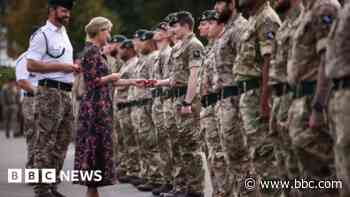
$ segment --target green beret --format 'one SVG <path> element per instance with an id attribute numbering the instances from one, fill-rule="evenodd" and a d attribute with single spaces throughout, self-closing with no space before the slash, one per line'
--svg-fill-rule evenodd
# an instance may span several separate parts
<path id="1" fill-rule="evenodd" d="M 122 48 L 129 49 L 134 47 L 132 40 L 128 39 L 127 39 L 122 42 L 120 47 Z"/>
<path id="2" fill-rule="evenodd" d="M 112 37 L 110 41 L 110 43 L 121 43 L 128 38 L 124 37 L 126 36 L 120 35 L 116 35 L 112 36 Z"/>

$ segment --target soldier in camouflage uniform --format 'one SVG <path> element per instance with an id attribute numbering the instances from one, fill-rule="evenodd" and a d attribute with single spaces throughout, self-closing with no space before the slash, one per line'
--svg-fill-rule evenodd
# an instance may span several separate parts
<path id="1" fill-rule="evenodd" d="M 291 59 L 288 63 L 287 70 L 289 83 L 296 88 L 294 99 L 289 111 L 289 131 L 293 147 L 296 152 L 301 173 L 301 177 L 316 180 L 333 180 L 335 176 L 333 152 L 333 142 L 323 115 L 325 106 L 328 100 L 329 88 L 327 81 L 323 76 L 325 64 L 325 55 L 329 32 L 333 23 L 336 19 L 340 5 L 338 1 L 334 0 L 309 0 L 304 1 L 305 11 L 302 16 L 303 20 L 298 26 L 293 37 L 293 43 Z M 324 189 L 315 191 L 306 190 L 302 191 L 302 196 L 338 196 L 337 191 Z"/>
<path id="2" fill-rule="evenodd" d="M 335 85 L 334 90 L 330 99 L 328 111 L 329 115 L 329 121 L 331 133 L 334 137 L 335 141 L 334 147 L 335 153 L 335 162 L 338 180 L 342 180 L 342 188 L 340 191 L 340 196 L 345 197 L 350 196 L 350 169 L 349 150 L 348 148 L 350 143 L 348 131 L 350 120 L 350 110 L 348 102 L 350 97 L 349 88 L 349 80 L 350 72 L 349 68 L 350 62 L 349 56 L 350 38 L 349 27 L 350 29 L 350 1 L 345 2 L 344 8 L 339 13 L 339 19 L 334 25 L 331 31 L 328 43 L 325 71 L 327 77 L 333 80 Z"/>
<path id="3" fill-rule="evenodd" d="M 19 106 L 18 107 L 19 99 L 19 93 L 16 86 L 16 81 L 12 80 L 4 85 L 3 84 L 2 91 L 2 97 L 3 115 L 5 124 L 5 128 L 6 138 L 10 138 L 10 132 L 18 132 L 18 124 L 19 124 L 18 120 Z"/>
<path id="4" fill-rule="evenodd" d="M 152 110 L 152 101 L 151 103 L 152 94 L 150 90 L 135 87 L 133 91 L 134 100 L 143 101 L 134 107 L 131 114 L 133 125 L 136 129 L 138 133 L 141 158 L 141 177 L 147 182 L 136 187 L 142 191 L 152 191 L 155 187 L 159 187 L 161 183 L 161 177 L 160 172 L 157 168 L 159 160 L 159 154 L 157 134 L 153 123 L 151 114 Z M 154 33 L 146 30 L 142 30 L 135 33 L 134 46 L 138 49 L 142 56 L 137 64 L 135 72 L 135 78 L 144 79 L 150 79 L 151 72 L 156 63 L 159 52 L 155 42 L 153 39 Z"/>
<path id="5" fill-rule="evenodd" d="M 226 171 L 228 166 L 224 156 L 223 150 L 220 141 L 220 137 L 214 109 L 213 105 L 206 106 L 209 102 L 208 96 L 210 93 L 214 93 L 212 84 L 213 82 L 213 66 L 215 61 L 213 47 L 217 38 L 220 36 L 224 29 L 224 23 L 219 23 L 219 14 L 214 10 L 210 10 L 203 13 L 201 19 L 201 23 L 203 26 L 200 30 L 201 36 L 205 34 L 209 42 L 205 49 L 205 54 L 202 67 L 200 71 L 199 82 L 197 91 L 201 98 L 202 102 L 202 106 L 200 116 L 200 131 L 204 139 L 203 141 L 208 150 L 207 157 L 208 165 L 213 192 L 212 196 L 217 196 L 222 191 L 229 172 Z M 205 25 L 209 28 L 205 31 Z"/>
<path id="6" fill-rule="evenodd" d="M 161 173 L 162 177 L 162 187 L 154 189 L 153 192 L 154 195 L 159 195 L 160 193 L 164 193 L 169 192 L 172 188 L 171 182 L 172 180 L 171 174 L 172 166 L 171 139 L 169 134 L 169 130 L 166 129 L 165 122 L 164 106 L 163 105 L 164 98 L 162 94 L 163 89 L 159 88 L 152 89 L 154 98 L 152 108 L 152 118 L 157 132 L 158 142 L 158 147 L 160 151 L 160 158 L 161 160 L 158 165 L 158 169 Z M 154 39 L 157 43 L 157 46 L 159 50 L 159 55 L 153 68 L 151 76 L 152 79 L 160 80 L 164 78 L 164 73 L 165 69 L 168 64 L 170 57 L 171 49 L 170 45 L 171 41 L 171 35 L 169 31 L 169 27 L 167 22 L 161 22 L 155 27 L 154 34 Z"/>
<path id="7" fill-rule="evenodd" d="M 212 90 L 218 94 L 220 99 L 214 108 L 215 112 L 217 126 L 219 130 L 220 139 L 226 162 L 228 164 L 227 175 L 224 185 L 213 195 L 218 196 L 226 196 L 245 195 L 243 190 L 240 189 L 243 178 L 247 176 L 249 167 L 248 151 L 244 141 L 244 134 L 241 128 L 241 122 L 238 109 L 238 90 L 234 93 L 230 90 L 237 88 L 232 75 L 232 70 L 237 53 L 237 49 L 239 45 L 239 35 L 243 33 L 246 25 L 247 25 L 247 20 L 243 18 L 236 8 L 235 1 L 227 0 L 216 0 L 215 8 L 220 15 L 219 23 L 224 23 L 225 27 L 224 31 L 220 33 L 212 49 L 215 61 L 213 64 L 213 75 Z M 231 92 L 233 96 L 224 97 L 224 95 Z"/>
<path id="8" fill-rule="evenodd" d="M 181 11 L 170 21 L 171 28 L 174 33 L 176 38 L 179 42 L 172 50 L 169 66 L 171 69 L 169 79 L 159 80 L 156 85 L 159 86 L 172 86 L 174 91 L 173 97 L 173 109 L 175 112 L 175 116 L 177 131 L 173 139 L 173 154 L 175 167 L 173 174 L 175 178 L 173 191 L 162 196 L 181 196 L 185 195 L 192 196 L 202 196 L 203 192 L 204 172 L 202 168 L 202 159 L 200 154 L 199 111 L 200 104 L 196 94 L 197 79 L 199 67 L 201 66 L 204 47 L 201 42 L 197 39 L 193 32 L 194 24 L 194 19 L 190 13 Z"/>
<path id="9" fill-rule="evenodd" d="M 284 20 L 280 28 L 276 34 L 276 41 L 274 45 L 272 54 L 271 65 L 269 72 L 269 84 L 272 90 L 272 107 L 270 121 L 270 134 L 274 137 L 275 152 L 275 156 L 277 160 L 278 174 L 279 178 L 289 177 L 287 178 L 292 179 L 299 175 L 296 157 L 291 146 L 291 142 L 286 124 L 288 117 L 288 111 L 292 101 L 292 94 L 289 90 L 287 79 L 287 65 L 291 52 L 293 36 L 297 26 L 301 22 L 300 14 L 303 8 L 301 2 L 290 0 L 282 0 L 277 5 L 277 11 L 281 13 Z"/>
<path id="10" fill-rule="evenodd" d="M 273 45 L 276 33 L 281 23 L 279 17 L 271 7 L 268 1 L 264 0 L 259 1 L 255 0 L 239 0 L 239 6 L 247 11 L 249 18 L 246 31 L 241 35 L 241 44 L 239 51 L 233 70 L 233 74 L 242 94 L 240 100 L 239 106 L 244 128 L 247 138 L 247 144 L 249 149 L 249 153 L 252 164 L 251 173 L 259 179 L 268 178 L 272 178 L 276 176 L 274 164 L 275 160 L 274 153 L 274 147 L 272 139 L 269 135 L 268 124 L 269 109 L 268 98 L 268 72 Z M 268 195 L 275 195 L 273 194 L 265 194 Z"/>
<path id="11" fill-rule="evenodd" d="M 118 122 L 120 126 L 120 130 L 116 130 L 118 139 L 117 147 L 121 153 L 119 160 L 118 173 L 120 182 L 130 182 L 133 177 L 137 177 L 140 170 L 139 159 L 139 149 L 137 145 L 136 131 L 131 122 L 131 108 L 125 106 L 128 101 L 128 92 L 131 87 L 125 86 L 116 86 L 114 94 L 114 121 Z M 125 62 L 121 67 L 120 73 L 122 79 L 130 79 L 133 74 L 138 58 L 135 50 L 131 40 L 124 38 L 118 51 L 118 56 L 121 60 Z"/>

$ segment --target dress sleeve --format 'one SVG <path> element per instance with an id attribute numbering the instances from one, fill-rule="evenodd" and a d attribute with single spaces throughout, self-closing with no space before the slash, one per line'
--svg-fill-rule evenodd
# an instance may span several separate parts
<path id="1" fill-rule="evenodd" d="M 98 66 L 99 65 L 102 63 L 102 57 L 97 47 L 90 47 L 85 51 L 82 63 L 82 67 L 84 78 L 84 80 L 86 84 L 86 88 L 91 89 L 93 89 L 97 87 L 98 83 L 97 82 L 99 78 L 100 80 L 101 74 L 99 71 Z"/>

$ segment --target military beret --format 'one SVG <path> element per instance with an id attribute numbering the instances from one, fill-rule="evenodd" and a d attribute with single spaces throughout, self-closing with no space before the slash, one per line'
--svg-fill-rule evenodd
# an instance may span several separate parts
<path id="1" fill-rule="evenodd" d="M 121 43 L 128 38 L 124 37 L 126 36 L 120 35 L 116 35 L 112 36 L 112 37 L 109 42 L 112 43 Z"/>
<path id="2" fill-rule="evenodd" d="M 215 20 L 219 20 L 220 18 L 219 13 L 214 10 L 208 10 L 204 12 L 203 12 L 201 16 L 200 21 Z"/>
<path id="3" fill-rule="evenodd" d="M 141 29 L 139 30 L 137 30 L 134 35 L 134 38 L 138 38 L 141 39 L 142 35 L 147 31 L 149 30 Z"/>
<path id="4" fill-rule="evenodd" d="M 67 9 L 71 10 L 73 7 L 75 3 L 75 0 L 48 0 L 49 7 L 50 6 L 61 6 Z"/>
<path id="5" fill-rule="evenodd" d="M 172 13 L 167 16 L 163 19 L 164 22 L 169 23 L 170 23 L 170 22 L 174 16 L 175 18 L 177 13 L 175 12 L 173 13 Z"/>
<path id="6" fill-rule="evenodd" d="M 141 35 L 140 39 L 141 41 L 145 41 L 153 39 L 154 35 L 155 34 L 151 31 L 146 31 Z"/>
<path id="7" fill-rule="evenodd" d="M 152 30 L 155 31 L 161 30 L 166 31 L 168 30 L 168 24 L 165 22 L 161 22 L 155 26 Z"/>
<path id="8" fill-rule="evenodd" d="M 192 14 L 190 12 L 184 11 L 179 11 L 181 12 L 177 12 L 176 15 L 173 16 L 169 22 L 170 27 L 171 26 L 174 25 L 174 24 L 184 20 L 185 19 L 190 19 L 194 20 Z"/>
<path id="9" fill-rule="evenodd" d="M 120 48 L 121 47 L 122 48 L 129 49 L 134 47 L 132 40 L 128 39 L 125 39 L 121 44 Z"/>

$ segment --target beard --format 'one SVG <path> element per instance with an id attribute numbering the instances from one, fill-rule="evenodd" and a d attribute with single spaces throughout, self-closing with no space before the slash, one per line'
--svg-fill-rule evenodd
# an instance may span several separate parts
<path id="1" fill-rule="evenodd" d="M 232 15 L 232 10 L 230 10 L 228 6 L 229 5 L 225 6 L 224 10 L 221 12 L 219 18 L 220 22 L 225 23 L 227 23 L 231 17 Z"/>
<path id="2" fill-rule="evenodd" d="M 61 24 L 65 26 L 69 24 L 69 20 L 70 18 L 66 16 L 57 16 L 56 14 L 56 20 Z"/>

